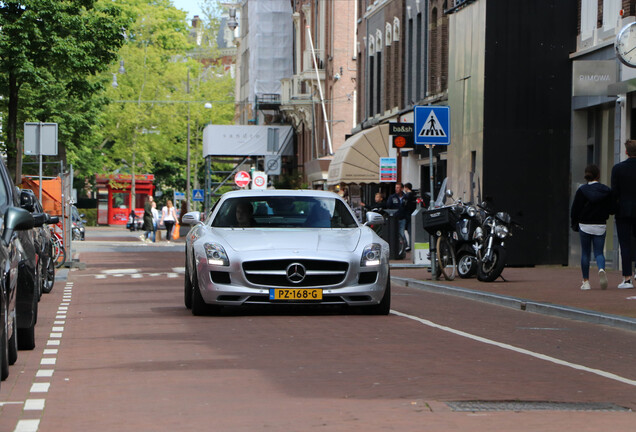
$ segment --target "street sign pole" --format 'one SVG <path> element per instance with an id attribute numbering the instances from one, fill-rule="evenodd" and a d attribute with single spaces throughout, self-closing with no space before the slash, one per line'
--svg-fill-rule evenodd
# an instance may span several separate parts
<path id="1" fill-rule="evenodd" d="M 437 265 L 436 242 L 436 237 L 433 235 L 429 235 L 429 249 L 431 253 L 431 270 L 432 280 L 438 280 Z M 429 153 L 430 191 L 429 206 L 429 210 L 433 210 L 434 206 L 434 177 L 433 170 L 434 166 L 433 161 L 433 145 L 429 145 Z"/>

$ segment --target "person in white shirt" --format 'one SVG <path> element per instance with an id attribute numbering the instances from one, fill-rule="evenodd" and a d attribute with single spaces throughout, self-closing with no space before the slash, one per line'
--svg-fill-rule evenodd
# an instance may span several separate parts
<path id="1" fill-rule="evenodd" d="M 168 200 L 166 204 L 162 209 L 162 213 L 160 223 L 163 223 L 166 228 L 166 240 L 169 241 L 172 239 L 172 231 L 174 226 L 177 219 L 176 211 L 173 205 L 171 200 Z"/>
<path id="2" fill-rule="evenodd" d="M 156 233 L 159 223 L 160 218 L 159 213 L 156 207 L 157 207 L 155 200 L 154 202 L 153 200 L 151 209 L 153 221 L 153 234 L 152 241 L 156 243 Z"/>

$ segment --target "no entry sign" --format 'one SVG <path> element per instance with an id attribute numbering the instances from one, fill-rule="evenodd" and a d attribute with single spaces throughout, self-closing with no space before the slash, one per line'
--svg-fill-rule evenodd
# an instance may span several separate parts
<path id="1" fill-rule="evenodd" d="M 241 187 L 245 187 L 250 184 L 251 180 L 250 174 L 245 171 L 240 171 L 238 172 L 237 172 L 234 179 L 237 186 Z"/>

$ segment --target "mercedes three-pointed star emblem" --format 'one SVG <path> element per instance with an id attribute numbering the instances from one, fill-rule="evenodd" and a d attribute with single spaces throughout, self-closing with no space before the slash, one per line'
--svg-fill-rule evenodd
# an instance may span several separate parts
<path id="1" fill-rule="evenodd" d="M 299 284 L 305 279 L 306 275 L 306 268 L 302 264 L 298 263 L 292 263 L 287 267 L 286 272 L 287 279 L 294 284 Z"/>

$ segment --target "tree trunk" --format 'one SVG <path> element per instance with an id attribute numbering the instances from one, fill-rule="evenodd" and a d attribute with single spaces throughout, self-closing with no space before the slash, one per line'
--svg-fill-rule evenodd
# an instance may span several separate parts
<path id="1" fill-rule="evenodd" d="M 7 165 L 9 172 L 12 176 L 15 184 L 21 183 L 21 153 L 19 150 L 20 147 L 17 138 L 17 120 L 19 97 L 19 87 L 17 83 L 17 78 L 15 72 L 11 71 L 9 74 L 9 90 L 7 136 Z"/>

